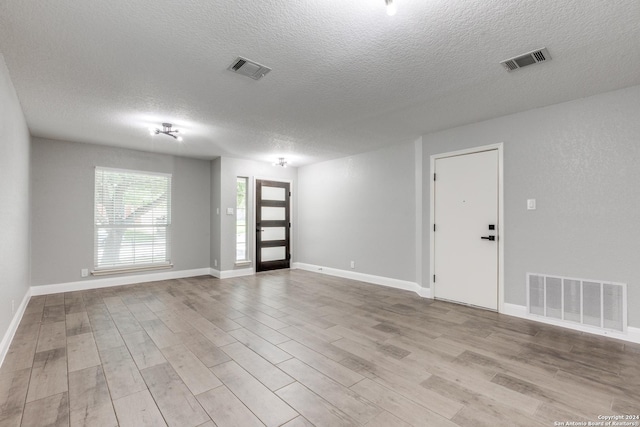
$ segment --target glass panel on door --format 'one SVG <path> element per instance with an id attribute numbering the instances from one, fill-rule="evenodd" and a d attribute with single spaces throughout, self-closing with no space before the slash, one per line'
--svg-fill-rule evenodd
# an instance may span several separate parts
<path id="1" fill-rule="evenodd" d="M 285 188 L 279 187 L 271 187 L 262 185 L 262 200 L 285 201 L 286 193 Z"/>
<path id="2" fill-rule="evenodd" d="M 263 241 L 285 240 L 286 236 L 285 230 L 286 231 L 285 227 L 264 227 L 261 231 L 262 242 Z"/>
<path id="3" fill-rule="evenodd" d="M 264 221 L 271 220 L 275 220 L 282 221 L 286 219 L 286 209 L 283 207 L 269 207 L 261 206 L 261 220 Z"/>
<path id="4" fill-rule="evenodd" d="M 282 260 L 286 259 L 286 255 L 285 246 L 281 246 L 277 247 L 266 247 L 261 249 L 261 260 L 264 262 L 269 261 Z"/>

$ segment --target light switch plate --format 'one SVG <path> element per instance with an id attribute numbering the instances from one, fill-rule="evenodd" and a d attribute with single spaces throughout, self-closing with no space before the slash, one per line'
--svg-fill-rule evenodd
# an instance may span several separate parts
<path id="1" fill-rule="evenodd" d="M 536 199 L 527 199 L 527 210 L 536 210 Z"/>
<path id="2" fill-rule="evenodd" d="M 227 208 L 227 215 L 234 215 L 234 208 Z"/>

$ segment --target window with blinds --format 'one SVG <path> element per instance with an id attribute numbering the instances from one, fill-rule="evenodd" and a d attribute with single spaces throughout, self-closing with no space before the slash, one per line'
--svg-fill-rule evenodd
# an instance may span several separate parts
<path id="1" fill-rule="evenodd" d="M 94 216 L 95 220 L 94 255 L 94 275 L 113 273 L 123 270 L 170 267 L 171 185 L 171 175 L 96 167 L 95 173 L 95 205 Z"/>

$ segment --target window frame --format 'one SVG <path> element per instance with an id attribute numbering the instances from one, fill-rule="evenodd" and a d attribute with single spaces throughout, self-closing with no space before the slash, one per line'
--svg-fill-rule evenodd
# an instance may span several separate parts
<path id="1" fill-rule="evenodd" d="M 171 256 L 172 240 L 171 236 L 172 222 L 172 197 L 173 177 L 171 173 L 167 173 L 139 170 L 96 166 L 94 169 L 94 188 L 93 201 L 94 215 L 93 219 L 94 233 L 94 239 L 93 246 L 94 250 L 93 269 L 90 273 L 94 276 L 117 274 L 129 272 L 136 272 L 172 268 Z M 166 224 L 143 224 L 139 226 L 134 226 L 131 224 L 122 224 L 111 228 L 130 228 L 161 227 L 165 227 L 165 252 L 164 261 L 145 263 L 136 263 L 113 266 L 99 266 L 99 230 L 111 227 L 98 223 L 97 175 L 99 171 L 153 177 L 162 177 L 167 178 L 167 215 Z"/>
<path id="2" fill-rule="evenodd" d="M 249 204 L 249 183 L 250 181 L 248 176 L 237 175 L 236 178 L 236 205 L 235 210 L 236 214 L 235 223 L 235 266 L 249 265 L 251 262 L 249 250 Z M 238 258 L 239 235 L 238 230 L 239 224 L 241 219 L 244 219 L 244 228 L 245 226 L 244 237 L 244 253 L 245 255 L 243 259 Z M 244 218 L 239 215 L 241 209 L 238 203 L 238 185 L 240 180 L 244 180 Z"/>

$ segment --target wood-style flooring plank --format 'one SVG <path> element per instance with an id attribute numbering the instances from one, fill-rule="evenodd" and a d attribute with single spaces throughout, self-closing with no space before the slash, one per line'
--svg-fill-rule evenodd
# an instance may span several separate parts
<path id="1" fill-rule="evenodd" d="M 90 321 L 88 315 L 86 311 L 84 311 L 71 313 L 66 315 L 66 332 L 67 336 L 73 336 L 88 333 L 92 331 Z"/>
<path id="2" fill-rule="evenodd" d="M 304 362 L 335 381 L 347 387 L 349 387 L 365 378 L 362 375 L 303 345 L 293 340 L 278 345 L 285 351 L 299 360 Z"/>
<path id="3" fill-rule="evenodd" d="M 26 401 L 31 402 L 68 391 L 67 365 L 66 348 L 62 348 L 36 353 L 33 363 L 33 367 Z"/>
<path id="4" fill-rule="evenodd" d="M 334 426 L 338 427 L 343 426 L 350 426 L 359 425 L 356 421 L 299 383 L 296 382 L 278 391 L 277 394 L 303 416 L 316 426 Z"/>
<path id="5" fill-rule="evenodd" d="M 112 400 L 115 400 L 148 389 L 134 361 L 126 347 L 123 346 L 101 351 L 102 365 L 104 372 L 110 391 Z"/>
<path id="6" fill-rule="evenodd" d="M 39 427 L 43 426 L 52 427 L 69 427 L 69 410 L 68 395 L 66 391 L 58 394 L 53 395 L 37 400 L 28 402 L 25 406 L 21 427 Z"/>
<path id="7" fill-rule="evenodd" d="M 40 328 L 40 324 L 23 324 L 21 323 L 18 328 L 3 362 L 2 367 L 3 372 L 15 371 L 27 368 L 31 368 L 33 364 L 36 351 L 38 337 Z"/>
<path id="8" fill-rule="evenodd" d="M 229 356 L 218 347 L 205 338 L 206 339 L 202 340 L 187 342 L 186 345 L 198 358 L 203 364 L 209 368 L 214 366 L 231 360 Z"/>
<path id="9" fill-rule="evenodd" d="M 113 427 L 117 426 L 117 422 L 103 370 L 101 366 L 96 366 L 69 373 L 69 401 L 71 426 L 84 426 L 88 427 L 95 426 Z"/>
<path id="10" fill-rule="evenodd" d="M 169 363 L 164 363 L 141 370 L 141 373 L 154 399 L 164 418 L 169 426 L 184 427 L 195 427 L 209 420 L 209 417 Z"/>
<path id="11" fill-rule="evenodd" d="M 218 427 L 229 427 L 233 426 L 242 427 L 261 427 L 265 425 L 225 386 L 222 386 L 203 393 L 196 396 L 201 405 Z"/>
<path id="12" fill-rule="evenodd" d="M 66 331 L 65 320 L 60 322 L 56 322 L 44 323 L 40 325 L 40 330 L 36 350 L 36 352 L 40 352 L 60 348 L 65 348 L 67 344 L 66 341 Z"/>
<path id="13" fill-rule="evenodd" d="M 299 416 L 284 424 L 283 425 L 282 427 L 315 427 L 314 425 L 303 417 Z"/>
<path id="14" fill-rule="evenodd" d="M 269 342 L 275 345 L 277 345 L 289 340 L 289 338 L 281 333 L 258 321 L 252 318 L 247 316 L 239 318 L 233 320 L 245 328 Z"/>
<path id="15" fill-rule="evenodd" d="M 57 305 L 45 306 L 43 311 L 42 318 L 42 323 L 47 323 L 65 321 L 66 316 L 64 304 Z"/>
<path id="16" fill-rule="evenodd" d="M 366 424 L 366 427 L 391 427 L 389 426 L 398 427 L 411 427 L 411 425 L 405 422 L 393 415 L 386 411 L 383 411 L 372 420 Z"/>
<path id="17" fill-rule="evenodd" d="M 223 364 L 217 365 L 211 368 L 214 373 L 260 420 L 268 426 L 278 426 L 294 418 L 298 415 L 294 410 L 280 399 L 261 383 L 247 372 L 234 361 L 230 361 Z"/>
<path id="18" fill-rule="evenodd" d="M 175 346 L 162 349 L 164 356 L 174 369 L 191 392 L 192 394 L 196 395 L 220 386 L 223 383 L 185 346 L 181 344 Z"/>
<path id="19" fill-rule="evenodd" d="M 134 393 L 128 396 L 117 399 L 113 401 L 114 407 L 120 427 L 161 427 L 167 425 L 149 391 L 147 389 Z"/>
<path id="20" fill-rule="evenodd" d="M 84 334 L 69 336 L 67 337 L 68 365 L 69 372 L 83 369 L 88 367 L 100 365 L 101 363 L 96 344 L 92 333 L 89 332 Z"/>
<path id="21" fill-rule="evenodd" d="M 241 343 L 238 342 L 222 347 L 222 350 L 232 359 L 257 379 L 268 388 L 274 391 L 295 381 L 295 380 L 283 372 L 277 367 L 267 361 Z"/>
<path id="22" fill-rule="evenodd" d="M 538 404 L 533 411 L 525 407 L 521 408 L 515 407 L 512 402 L 507 399 L 503 399 L 493 394 L 494 390 L 487 388 L 486 390 L 472 389 L 467 388 L 465 384 L 455 380 L 444 379 L 437 376 L 433 376 L 422 384 L 428 388 L 452 399 L 457 400 L 465 406 L 451 419 L 459 424 L 466 425 L 471 422 L 471 418 L 474 411 L 478 412 L 477 422 L 482 425 L 499 425 L 508 424 L 517 426 L 538 425 L 533 416 L 540 405 Z"/>
<path id="23" fill-rule="evenodd" d="M 456 425 L 444 417 L 419 405 L 404 397 L 368 379 L 366 379 L 351 387 L 351 389 L 373 403 L 397 417 L 410 424 L 418 426 L 421 425 L 447 426 L 452 427 Z"/>
<path id="24" fill-rule="evenodd" d="M 361 424 L 365 424 L 381 412 L 381 409 L 355 392 L 336 382 L 300 361 L 296 359 L 290 359 L 277 366 L 290 375 L 307 388 L 337 408 L 357 422 Z"/>
<path id="25" fill-rule="evenodd" d="M 27 368 L 19 371 L 7 371 L 9 372 L 0 371 L 0 425 L 9 427 L 12 426 L 19 426 L 21 421 L 24 406 L 29 384 L 31 369 Z"/>
<path id="26" fill-rule="evenodd" d="M 128 334 L 122 336 L 132 356 L 140 370 L 167 362 L 164 356 L 152 340 L 144 330 L 139 331 Z"/>
<path id="27" fill-rule="evenodd" d="M 240 328 L 235 330 L 230 331 L 229 334 L 247 347 L 255 352 L 273 364 L 276 364 L 291 358 L 291 355 L 274 345 L 248 330 L 244 328 Z"/>

